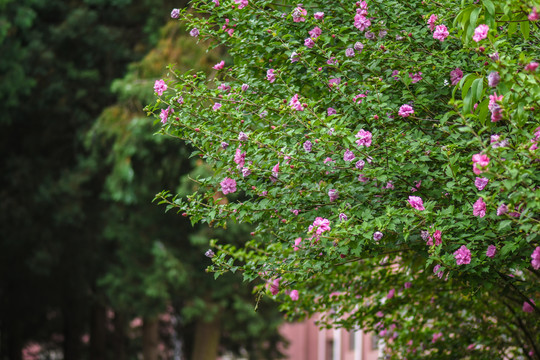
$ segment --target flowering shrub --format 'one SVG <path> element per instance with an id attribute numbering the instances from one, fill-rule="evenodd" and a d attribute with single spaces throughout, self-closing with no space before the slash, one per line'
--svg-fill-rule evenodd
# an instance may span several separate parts
<path id="1" fill-rule="evenodd" d="M 375 0 L 347 3 L 312 0 L 308 7 L 289 2 L 253 1 L 200 1 L 192 2 L 193 12 L 181 12 L 178 17 L 198 31 L 198 37 L 226 45 L 232 60 L 218 64 L 207 73 L 179 73 L 172 68 L 172 76 L 156 88 L 157 102 L 147 108 L 158 117 L 165 108 L 169 117 L 161 132 L 188 142 L 215 171 L 213 178 L 197 179 L 198 191 L 186 199 L 163 192 L 156 198 L 196 221 L 224 227 L 228 219 L 255 224 L 253 239 L 242 248 L 217 243 L 212 269 L 217 276 L 225 271 L 242 271 L 246 280 L 264 278 L 268 285 L 257 289 L 275 297 L 290 316 L 300 318 L 320 311 L 328 322 L 350 328 L 357 325 L 380 334 L 389 358 L 484 359 L 520 356 L 540 356 L 540 312 L 534 303 L 539 297 L 540 170 L 537 147 L 540 140 L 540 85 L 537 10 L 540 4 L 514 0 L 450 1 L 399 1 Z M 236 30 L 231 34 L 222 28 L 224 24 Z M 205 17 L 192 16 L 201 11 Z"/>

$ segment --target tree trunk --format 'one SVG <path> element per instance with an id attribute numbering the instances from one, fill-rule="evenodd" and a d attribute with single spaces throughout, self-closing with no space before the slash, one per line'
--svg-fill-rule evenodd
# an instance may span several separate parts
<path id="1" fill-rule="evenodd" d="M 125 330 L 126 324 L 125 317 L 121 312 L 115 312 L 114 323 L 113 347 L 114 359 L 117 360 L 126 360 L 126 349 L 125 345 L 126 339 Z"/>
<path id="2" fill-rule="evenodd" d="M 218 353 L 218 348 L 220 340 L 220 319 L 218 314 L 211 322 L 206 322 L 199 320 L 196 324 L 194 345 L 193 350 L 193 354 L 191 360 L 216 360 Z"/>
<path id="3" fill-rule="evenodd" d="M 91 313 L 90 336 L 90 360 L 105 360 L 106 342 L 106 325 L 107 319 L 106 308 L 102 305 L 96 301 L 92 306 Z"/>
<path id="4" fill-rule="evenodd" d="M 157 318 L 151 319 L 145 318 L 143 322 L 143 360 L 158 360 L 159 329 L 158 327 L 159 323 Z"/>

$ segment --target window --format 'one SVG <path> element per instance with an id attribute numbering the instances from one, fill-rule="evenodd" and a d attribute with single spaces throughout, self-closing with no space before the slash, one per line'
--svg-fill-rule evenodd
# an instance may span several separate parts
<path id="1" fill-rule="evenodd" d="M 378 349 L 379 337 L 376 335 L 372 334 L 371 337 L 371 350 L 376 350 Z"/>

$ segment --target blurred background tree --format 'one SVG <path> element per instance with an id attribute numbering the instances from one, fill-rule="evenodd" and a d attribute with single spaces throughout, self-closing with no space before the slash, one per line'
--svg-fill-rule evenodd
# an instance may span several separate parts
<path id="1" fill-rule="evenodd" d="M 84 1 L 2 0 L 0 6 L 0 144 L 2 151 L 0 201 L 0 359 L 21 359 L 23 347 L 31 341 L 40 344 L 42 350 L 60 351 L 65 359 L 129 359 L 142 352 L 145 359 L 174 358 L 213 359 L 219 351 L 246 352 L 253 358 L 275 358 L 279 315 L 274 308 L 262 303 L 257 314 L 253 310 L 253 297 L 234 275 L 215 282 L 203 270 L 210 261 L 203 256 L 209 237 L 229 236 L 241 240 L 246 234 L 239 228 L 232 228 L 226 233 L 216 233 L 204 228 L 194 229 L 176 216 L 163 216 L 162 209 L 150 203 L 153 197 L 165 185 L 180 191 L 182 177 L 191 172 L 206 172 L 205 168 L 186 158 L 188 151 L 162 137 L 152 136 L 152 123 L 140 110 L 151 99 L 153 81 L 160 76 L 165 63 L 178 63 L 188 67 L 214 61 L 216 55 L 206 55 L 191 38 L 180 36 L 178 26 L 170 24 L 159 32 L 171 8 L 185 5 L 183 1 L 88 0 Z"/>

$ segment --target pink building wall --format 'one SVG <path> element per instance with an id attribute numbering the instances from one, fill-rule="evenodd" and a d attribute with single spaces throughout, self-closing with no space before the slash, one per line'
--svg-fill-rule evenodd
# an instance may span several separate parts
<path id="1" fill-rule="evenodd" d="M 342 329 L 327 329 L 319 330 L 315 323 L 316 318 L 312 318 L 301 323 L 287 323 L 282 326 L 280 330 L 281 334 L 288 340 L 289 346 L 283 351 L 289 360 L 377 360 L 379 355 L 378 343 L 376 339 L 372 339 L 372 336 L 361 331 L 355 332 L 349 332 Z"/>

